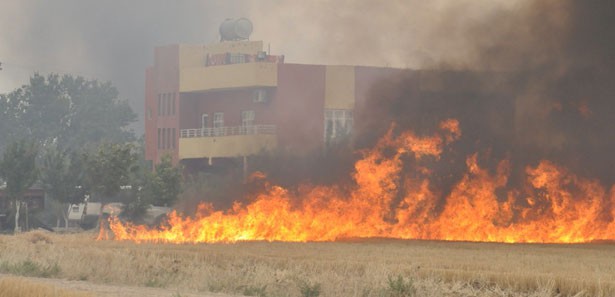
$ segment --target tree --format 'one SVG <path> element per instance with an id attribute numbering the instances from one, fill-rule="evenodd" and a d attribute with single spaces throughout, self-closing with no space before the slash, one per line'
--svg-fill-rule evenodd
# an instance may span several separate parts
<path id="1" fill-rule="evenodd" d="M 103 209 L 108 199 L 117 195 L 120 191 L 122 186 L 130 184 L 132 173 L 137 169 L 135 165 L 136 158 L 133 152 L 133 146 L 129 144 L 122 144 L 102 143 L 95 154 L 83 154 L 86 167 L 86 183 L 93 196 L 101 202 L 101 210 Z M 101 215 L 98 220 L 102 220 L 102 210 Z"/>
<path id="2" fill-rule="evenodd" d="M 147 180 L 147 184 L 145 186 L 147 199 L 151 204 L 161 206 L 172 206 L 181 192 L 181 171 L 179 167 L 173 166 L 171 156 L 165 155 L 161 158 L 161 162 L 155 166 L 155 170 Z"/>
<path id="3" fill-rule="evenodd" d="M 123 219 L 131 220 L 132 221 L 142 223 L 141 219 L 145 215 L 150 204 L 147 194 L 147 188 L 152 176 L 152 172 L 151 163 L 145 159 L 145 141 L 143 135 L 136 141 L 133 152 L 135 153 L 136 161 L 135 169 L 133 171 L 131 175 L 131 188 L 127 195 L 122 195 L 120 200 L 124 205 L 121 215 Z"/>
<path id="4" fill-rule="evenodd" d="M 59 228 L 59 222 L 60 218 L 64 218 L 65 228 L 68 228 L 68 209 L 71 204 L 77 204 L 83 202 L 85 196 L 83 182 L 85 167 L 84 169 L 80 154 L 73 152 L 63 151 L 56 148 L 50 148 L 46 150 L 42 163 L 40 179 L 46 191 L 52 198 L 58 202 L 59 206 L 56 210 L 58 221 L 57 225 Z"/>
<path id="5" fill-rule="evenodd" d="M 0 153 L 2 153 L 4 149 L 10 142 L 23 138 L 23 133 L 22 135 L 18 134 L 21 129 L 18 122 L 19 112 L 18 102 L 14 101 L 7 95 L 0 95 Z M 18 95 L 19 91 L 18 91 L 13 92 Z"/>
<path id="6" fill-rule="evenodd" d="M 105 141 L 110 142 L 124 142 L 134 140 L 134 134 L 125 128 L 137 118 L 126 101 L 118 100 L 118 91 L 110 84 L 68 75 L 60 76 L 56 74 L 52 74 L 46 77 L 36 74 L 30 79 L 30 83 L 6 95 L 0 96 L 0 140 L 9 140 L 26 136 L 36 140 L 42 148 L 55 144 L 59 149 L 93 146 Z M 5 145 L 0 141 L 0 148 Z"/>
<path id="7" fill-rule="evenodd" d="M 153 172 L 151 167 L 145 165 L 145 162 L 141 162 L 142 166 L 134 172 L 131 184 L 132 186 L 130 193 L 123 202 L 124 206 L 122 216 L 127 219 L 139 222 L 146 213 L 150 205 L 161 206 L 171 206 L 174 204 L 182 190 L 181 178 L 181 171 L 179 167 L 173 166 L 172 161 L 170 156 L 166 155 L 161 158 L 161 162 L 155 167 Z"/>
<path id="8" fill-rule="evenodd" d="M 37 145 L 34 142 L 23 140 L 11 143 L 4 152 L 2 160 L 0 160 L 0 176 L 6 181 L 6 191 L 7 197 L 15 204 L 15 232 L 19 232 L 19 217 L 21 202 L 24 193 L 36 182 L 38 173 L 36 165 L 36 160 L 38 153 Z"/>

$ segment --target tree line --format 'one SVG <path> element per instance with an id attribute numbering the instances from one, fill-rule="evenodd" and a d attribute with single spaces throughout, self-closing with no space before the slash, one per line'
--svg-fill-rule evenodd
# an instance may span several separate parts
<path id="1" fill-rule="evenodd" d="M 127 102 L 119 99 L 117 90 L 109 83 L 101 83 L 79 77 L 52 75 L 46 77 L 35 74 L 28 84 L 6 95 L 0 95 L 0 178 L 5 184 L 5 196 L 12 204 L 10 217 L 14 219 L 15 231 L 19 230 L 19 215 L 24 193 L 36 183 L 40 184 L 48 195 L 60 205 L 55 212 L 56 217 L 64 219 L 67 226 L 69 205 L 82 203 L 85 198 L 105 204 L 117 196 L 121 191 L 128 192 L 123 199 L 125 217 L 137 219 L 144 214 L 149 205 L 172 205 L 181 191 L 181 178 L 180 169 L 173 165 L 169 156 L 163 157 L 154 168 L 145 161 L 142 141 L 138 142 L 127 126 L 136 120 L 136 115 L 131 109 Z"/>

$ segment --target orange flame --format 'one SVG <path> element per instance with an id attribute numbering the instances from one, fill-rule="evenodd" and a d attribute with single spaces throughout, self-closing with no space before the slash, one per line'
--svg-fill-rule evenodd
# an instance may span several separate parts
<path id="1" fill-rule="evenodd" d="M 231 242 L 251 240 L 280 241 L 332 241 L 345 238 L 387 237 L 392 238 L 508 242 L 538 242 L 565 243 L 588 242 L 598 240 L 615 240 L 615 186 L 608 191 L 599 182 L 579 177 L 548 161 L 542 161 L 535 167 L 526 168 L 526 185 L 535 195 L 527 196 L 518 190 L 508 191 L 503 199 L 495 193 L 507 183 L 510 165 L 506 159 L 500 162 L 494 174 L 478 166 L 477 153 L 466 159 L 466 172 L 447 197 L 445 205 L 438 207 L 438 197 L 431 188 L 428 177 L 432 173 L 423 161 L 439 157 L 446 145 L 461 137 L 458 121 L 450 119 L 441 123 L 439 133 L 430 137 L 419 137 L 408 131 L 394 137 L 391 129 L 373 149 L 362 152 L 364 157 L 355 163 L 354 184 L 348 187 L 303 185 L 293 191 L 269 184 L 266 191 L 247 204 L 236 203 L 229 211 L 215 211 L 209 204 L 201 204 L 195 217 L 187 217 L 174 212 L 169 215 L 167 225 L 157 229 L 122 222 L 115 218 L 109 220 L 114 239 L 141 242 L 195 243 L 204 242 Z M 415 174 L 402 174 L 402 158 L 414 158 Z"/>

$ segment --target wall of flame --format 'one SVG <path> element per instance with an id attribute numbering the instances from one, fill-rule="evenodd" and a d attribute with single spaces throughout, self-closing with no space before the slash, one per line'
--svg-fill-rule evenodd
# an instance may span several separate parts
<path id="1" fill-rule="evenodd" d="M 395 137 L 390 130 L 373 149 L 362 152 L 363 158 L 356 162 L 352 185 L 324 186 L 301 185 L 295 189 L 287 189 L 270 184 L 248 204 L 236 203 L 230 210 L 216 211 L 208 204 L 201 204 L 194 218 L 171 212 L 167 225 L 155 229 L 123 222 L 115 218 L 110 218 L 110 230 L 101 230 L 100 239 L 109 238 L 139 242 L 191 243 L 233 242 L 250 240 L 303 242 L 308 241 L 332 241 L 349 238 L 367 238 L 380 237 L 391 238 L 499 242 L 576 243 L 615 239 L 615 187 L 611 186 L 610 190 L 594 180 L 582 178 L 547 160 L 526 169 L 526 186 L 534 191 L 507 191 L 504 201 L 495 192 L 506 184 L 510 165 L 508 160 L 501 160 L 494 174 L 480 167 L 477 162 L 477 153 L 466 159 L 467 171 L 448 196 L 443 207 L 438 207 L 436 195 L 430 186 L 428 177 L 434 173 L 422 163 L 426 160 L 438 157 L 453 142 L 461 136 L 458 120 L 450 119 L 441 123 L 437 134 L 426 137 L 419 137 L 409 131 Z M 413 174 L 401 174 L 403 158 L 411 158 L 414 162 Z M 531 196 L 521 195 L 529 192 L 538 194 Z"/>

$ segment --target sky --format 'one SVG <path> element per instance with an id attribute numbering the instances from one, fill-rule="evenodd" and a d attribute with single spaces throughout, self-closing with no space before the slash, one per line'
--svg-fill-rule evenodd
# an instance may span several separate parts
<path id="1" fill-rule="evenodd" d="M 162 0 L 104 1 L 82 0 L 24 0 L 20 1 L 2 1 L 0 6 L 3 16 L 0 20 L 0 61 L 3 69 L 0 73 L 0 93 L 7 93 L 27 83 L 30 76 L 36 72 L 45 75 L 51 73 L 79 75 L 91 79 L 110 81 L 118 88 L 121 98 L 128 100 L 140 119 L 132 128 L 139 134 L 143 132 L 142 123 L 145 69 L 153 63 L 154 47 L 174 43 L 203 44 L 218 42 L 218 26 L 226 18 L 246 17 L 252 20 L 255 29 L 250 39 L 264 41 L 274 54 L 284 54 L 288 63 L 365 65 L 420 68 L 441 62 L 445 58 L 453 62 L 465 60 L 469 54 L 463 51 L 469 41 L 462 37 L 463 23 L 500 10 L 513 10 L 522 0 L 507 1 L 467 0 L 390 0 L 384 1 L 362 0 L 316 0 L 312 1 L 246 0 L 210 1 L 204 0 L 190 0 L 168 1 Z"/>

